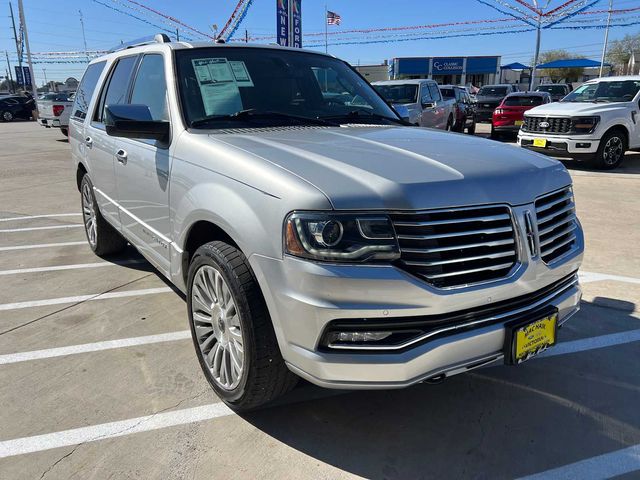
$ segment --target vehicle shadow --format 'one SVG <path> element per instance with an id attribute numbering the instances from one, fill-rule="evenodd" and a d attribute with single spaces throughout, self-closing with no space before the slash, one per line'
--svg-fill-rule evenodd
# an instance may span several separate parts
<path id="1" fill-rule="evenodd" d="M 568 159 L 559 159 L 568 169 L 577 171 L 590 172 L 603 172 L 609 174 L 640 174 L 640 152 L 627 152 L 621 165 L 617 168 L 613 170 L 595 170 L 586 166 L 584 163 L 570 160 Z"/>
<path id="2" fill-rule="evenodd" d="M 419 478 L 494 479 L 519 477 L 541 472 L 640 443 L 640 411 L 637 407 L 640 394 L 640 372 L 628 366 L 640 363 L 640 351 L 635 343 L 537 359 L 517 367 L 500 366 L 485 368 L 451 378 L 438 385 L 421 384 L 404 390 L 348 392 L 323 390 L 307 384 L 293 392 L 278 405 L 241 416 L 248 422 L 273 438 L 300 452 L 347 472 L 372 479 Z M 559 336 L 569 340 L 638 328 L 639 319 L 628 314 L 636 306 L 624 301 L 613 311 L 616 299 L 607 299 L 608 306 L 583 302 L 583 310 L 570 322 L 578 327 L 563 327 Z"/>

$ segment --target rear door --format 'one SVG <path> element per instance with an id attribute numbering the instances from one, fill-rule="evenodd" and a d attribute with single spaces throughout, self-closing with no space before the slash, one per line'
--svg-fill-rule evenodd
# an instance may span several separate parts
<path id="1" fill-rule="evenodd" d="M 138 54 L 120 58 L 112 65 L 109 75 L 104 83 L 98 102 L 94 109 L 92 120 L 86 125 L 84 141 L 88 154 L 91 178 L 94 185 L 96 197 L 101 213 L 111 224 L 120 229 L 121 225 L 117 200 L 117 191 L 115 171 L 114 138 L 107 135 L 103 121 L 105 105 L 113 104 L 126 103 L 129 94 L 132 75 L 139 58 Z"/>
<path id="2" fill-rule="evenodd" d="M 169 151 L 169 144 L 151 140 L 112 137 L 114 141 L 113 148 L 118 196 L 121 209 L 120 214 L 123 232 L 150 261 L 165 274 L 169 274 L 171 239 L 168 201 L 169 199 L 169 175 L 171 165 Z M 169 121 L 164 56 L 158 52 L 143 55 L 132 85 L 129 103 L 147 105 L 153 120 Z"/>

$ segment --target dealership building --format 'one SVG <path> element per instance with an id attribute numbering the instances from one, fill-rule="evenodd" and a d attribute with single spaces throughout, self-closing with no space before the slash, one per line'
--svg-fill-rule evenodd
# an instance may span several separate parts
<path id="1" fill-rule="evenodd" d="M 389 64 L 389 74 L 392 79 L 405 79 L 428 78 L 436 80 L 440 84 L 450 84 L 463 85 L 470 84 L 477 86 L 499 83 L 500 79 L 500 56 L 471 56 L 469 57 L 425 57 L 393 58 Z"/>

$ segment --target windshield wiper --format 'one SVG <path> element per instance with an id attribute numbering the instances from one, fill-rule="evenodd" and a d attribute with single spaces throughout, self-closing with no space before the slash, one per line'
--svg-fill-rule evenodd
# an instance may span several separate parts
<path id="1" fill-rule="evenodd" d="M 336 115 L 332 116 L 322 117 L 324 119 L 338 120 L 342 119 L 353 120 L 360 120 L 371 119 L 388 121 L 393 122 L 400 125 L 408 125 L 408 123 L 403 120 L 396 118 L 390 117 L 372 112 L 368 112 L 363 110 L 354 110 L 342 115 Z"/>
<path id="2" fill-rule="evenodd" d="M 254 109 L 246 109 L 227 115 L 219 115 L 195 120 L 190 123 L 190 128 L 197 128 L 206 125 L 228 121 L 250 121 L 256 119 L 268 119 L 270 118 L 291 120 L 302 123 L 310 123 L 314 125 L 335 126 L 339 125 L 334 122 L 316 117 L 308 117 L 274 111 L 265 111 Z"/>

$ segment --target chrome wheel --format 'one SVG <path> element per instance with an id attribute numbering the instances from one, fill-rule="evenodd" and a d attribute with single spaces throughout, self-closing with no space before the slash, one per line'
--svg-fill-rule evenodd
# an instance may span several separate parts
<path id="1" fill-rule="evenodd" d="M 620 159 L 623 153 L 623 142 L 621 138 L 617 136 L 612 136 L 606 143 L 604 148 L 603 155 L 603 160 L 606 165 L 613 165 L 617 163 Z"/>
<path id="2" fill-rule="evenodd" d="M 7 122 L 9 122 L 13 120 L 13 114 L 9 111 L 5 111 L 3 114 L 3 120 Z"/>
<path id="3" fill-rule="evenodd" d="M 225 390 L 232 390 L 236 388 L 242 378 L 245 360 L 243 336 L 237 309 L 230 289 L 219 271 L 211 266 L 204 265 L 195 273 L 191 290 L 191 310 L 196 339 L 203 359 L 217 384 Z"/>
<path id="4" fill-rule="evenodd" d="M 85 181 L 82 186 L 82 204 L 84 224 L 88 240 L 92 247 L 96 247 L 97 235 L 97 231 L 96 216 L 93 201 L 90 183 Z"/>

